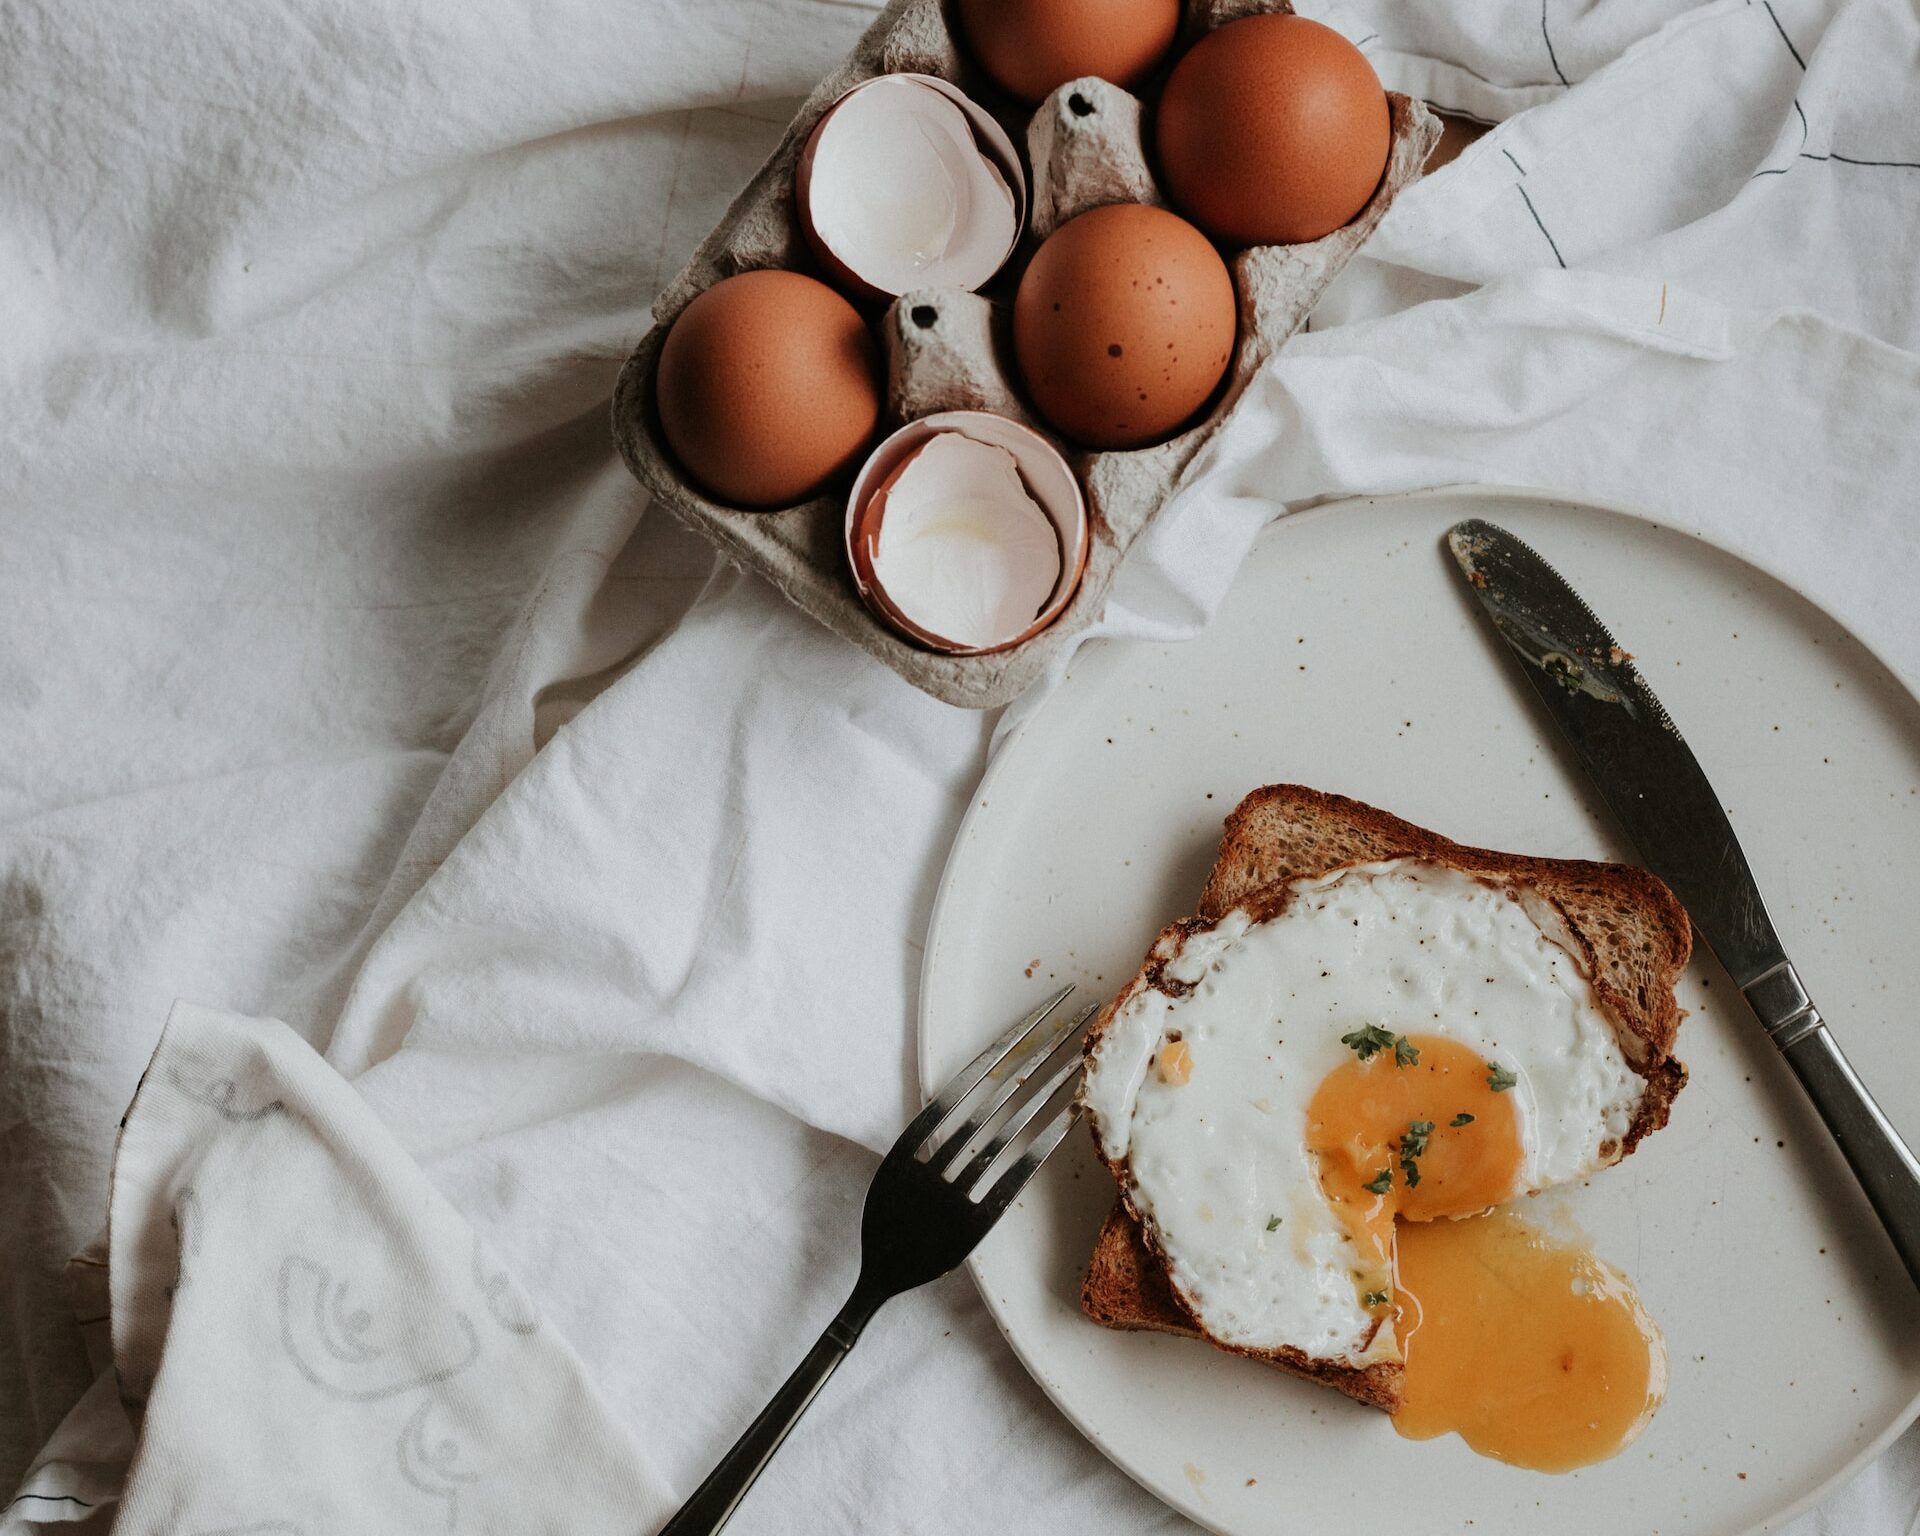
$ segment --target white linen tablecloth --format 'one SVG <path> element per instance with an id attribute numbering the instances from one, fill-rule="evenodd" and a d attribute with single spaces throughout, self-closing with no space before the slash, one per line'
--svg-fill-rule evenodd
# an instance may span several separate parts
<path id="1" fill-rule="evenodd" d="M 842 1298 L 864 1181 L 915 1097 L 909 1040 L 921 940 L 945 850 L 1005 717 L 947 709 L 833 638 L 647 506 L 610 451 L 605 401 L 649 302 L 872 12 L 829 0 L 230 7 L 199 0 L 4 0 L 0 24 L 0 1267 L 0 1529 L 269 1532 L 652 1528 L 698 1480 Z M 1903 0 L 1510 0 L 1425 6 L 1305 5 L 1362 44 L 1389 84 L 1500 126 L 1405 196 L 1299 337 L 1268 367 L 1120 578 L 1102 632 L 1179 638 L 1203 624 L 1261 525 L 1315 499 L 1452 482 L 1519 482 L 1641 507 L 1794 576 L 1912 681 L 1920 678 L 1920 282 L 1920 20 Z M 1186 1530 L 1073 1434 L 1002 1344 L 963 1276 L 887 1308 L 736 1518 L 739 1531 Z M 1907 1532 L 1920 1508 L 1920 1442 L 1911 1435 L 1792 1533 Z"/>

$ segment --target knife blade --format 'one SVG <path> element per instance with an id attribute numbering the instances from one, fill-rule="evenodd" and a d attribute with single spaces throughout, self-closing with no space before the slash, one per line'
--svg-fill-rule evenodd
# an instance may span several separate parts
<path id="1" fill-rule="evenodd" d="M 1476 518 L 1450 528 L 1446 541 L 1470 592 L 1649 868 L 1671 888 L 1811 1097 L 1885 1228 L 1910 1276 L 1920 1286 L 1920 1163 L 1879 1108 L 1842 1053 L 1786 954 L 1725 808 L 1677 726 L 1604 623 L 1544 559 L 1507 530 Z"/>

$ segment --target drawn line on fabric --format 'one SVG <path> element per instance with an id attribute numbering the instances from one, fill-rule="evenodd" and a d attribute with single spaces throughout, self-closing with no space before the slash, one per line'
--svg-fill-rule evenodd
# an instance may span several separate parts
<path id="1" fill-rule="evenodd" d="M 1548 26 L 1548 0 L 1542 0 L 1541 13 L 1541 30 L 1553 69 L 1561 84 L 1566 86 L 1571 84 L 1558 62 L 1557 55 L 1552 42 Z"/>
<path id="2" fill-rule="evenodd" d="M 276 1099 L 251 1110 L 242 1110 L 232 1107 L 239 1085 L 231 1078 L 210 1079 L 204 1086 L 195 1085 L 175 1067 L 169 1066 L 168 1073 L 170 1081 L 181 1093 L 193 1101 L 214 1109 L 222 1118 L 232 1123 L 251 1123 L 285 1111 L 286 1106 L 282 1100 Z"/>
<path id="3" fill-rule="evenodd" d="M 486 1263 L 480 1238 L 476 1235 L 472 1252 L 473 1277 L 489 1313 L 497 1323 L 512 1333 L 527 1337 L 539 1331 L 540 1319 L 528 1300 L 504 1270 L 491 1270 Z"/>
<path id="4" fill-rule="evenodd" d="M 1428 100 L 1424 103 L 1434 112 L 1447 116 L 1458 117 L 1487 128 L 1498 127 L 1498 122 L 1493 119 L 1485 118 L 1456 107 L 1451 107 Z"/>
<path id="5" fill-rule="evenodd" d="M 478 1333 L 471 1319 L 463 1312 L 453 1312 L 450 1320 L 461 1336 L 460 1356 L 448 1364 L 378 1385 L 355 1387 L 328 1380 L 303 1353 L 295 1336 L 295 1275 L 305 1275 L 311 1292 L 309 1328 L 321 1351 L 351 1369 L 376 1362 L 388 1353 L 361 1337 L 373 1319 L 362 1311 L 345 1311 L 347 1283 L 334 1284 L 332 1275 L 322 1266 L 299 1255 L 289 1255 L 280 1267 L 277 1285 L 281 1344 L 290 1362 L 309 1383 L 343 1402 L 374 1402 L 449 1380 L 471 1366 L 482 1351 Z"/>
<path id="6" fill-rule="evenodd" d="M 30 1492 L 17 1495 L 4 1506 L 0 1508 L 10 1509 L 16 1504 L 28 1500 L 71 1503 L 78 1507 L 90 1509 L 98 1506 L 94 1504 L 68 1495 L 53 1495 Z"/>
<path id="7" fill-rule="evenodd" d="M 408 1418 L 396 1442 L 395 1451 L 400 1474 L 414 1488 L 446 1505 L 446 1529 L 453 1531 L 458 1523 L 458 1495 L 461 1488 L 479 1482 L 480 1473 L 461 1466 L 461 1448 L 451 1439 L 430 1440 L 426 1430 L 428 1416 L 435 1405 L 432 1397 L 427 1397 Z"/>
<path id="8" fill-rule="evenodd" d="M 1803 154 L 1799 157 L 1811 160 L 1830 160 L 1858 167 L 1920 169 L 1920 161 L 1890 160 L 1857 158 L 1831 151 L 1827 156 Z"/>
<path id="9" fill-rule="evenodd" d="M 1535 223 L 1548 243 L 1560 268 L 1565 269 L 1567 265 L 1559 250 L 1556 243 L 1539 215 L 1525 189 L 1516 182 L 1515 189 L 1520 195 Z"/>
<path id="10" fill-rule="evenodd" d="M 1786 47 L 1804 73 L 1807 67 L 1804 60 L 1788 35 L 1774 10 L 1770 0 L 1761 1 Z"/>

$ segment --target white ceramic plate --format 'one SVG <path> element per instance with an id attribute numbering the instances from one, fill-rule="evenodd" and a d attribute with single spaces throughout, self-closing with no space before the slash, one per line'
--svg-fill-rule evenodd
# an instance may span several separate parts
<path id="1" fill-rule="evenodd" d="M 1226 812 L 1253 785 L 1289 780 L 1353 795 L 1468 843 L 1553 856 L 1631 858 L 1470 604 L 1439 544 L 1444 528 L 1467 515 L 1492 517 L 1537 547 L 1610 624 L 1676 718 L 1728 806 L 1791 954 L 1851 1058 L 1909 1139 L 1919 1135 L 1920 706 L 1857 641 L 1783 584 L 1710 545 L 1628 516 L 1517 493 L 1444 492 L 1337 505 L 1280 521 L 1262 538 L 1210 629 L 1189 644 L 1094 646 L 988 773 L 955 844 L 934 913 L 922 979 L 921 1058 L 925 1081 L 938 1083 L 1037 998 L 1070 980 L 1090 999 L 1118 990 L 1162 924 L 1195 904 Z M 1734 1536 L 1785 1518 L 1883 1448 L 1920 1410 L 1920 1304 L 1842 1164 L 1715 962 L 1703 954 L 1683 978 L 1679 1053 L 1693 1071 L 1667 1130 L 1590 1185 L 1541 1198 L 1634 1278 L 1670 1345 L 1671 1391 L 1644 1437 L 1614 1461 L 1556 1478 L 1478 1458 L 1455 1437 L 1405 1442 L 1377 1412 L 1195 1342 L 1097 1329 L 1076 1310 L 1080 1271 L 1113 1192 L 1079 1132 L 971 1261 L 987 1303 L 1023 1361 L 1068 1417 L 1132 1476 L 1195 1520 L 1232 1536 L 1338 1530 L 1345 1536 L 1598 1530 Z"/>

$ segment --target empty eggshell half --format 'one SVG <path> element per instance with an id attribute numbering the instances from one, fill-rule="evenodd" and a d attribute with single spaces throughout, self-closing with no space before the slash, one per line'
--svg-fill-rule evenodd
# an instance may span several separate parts
<path id="1" fill-rule="evenodd" d="M 1089 541 L 1086 507 L 1078 482 L 1059 451 L 1033 430 L 989 412 L 940 412 L 905 425 L 877 448 L 855 480 L 848 504 L 845 541 L 856 588 L 871 610 L 903 635 L 932 650 L 955 655 L 985 654 L 1021 643 L 1050 625 L 1069 604 L 1086 565 Z"/>
<path id="2" fill-rule="evenodd" d="M 1052 596 L 1061 570 L 1059 540 L 1053 526 L 1021 482 L 1015 461 L 1008 450 L 948 431 L 930 438 L 890 474 L 871 500 L 873 538 L 866 555 L 874 587 L 922 632 L 948 645 L 976 649 L 992 646 L 1024 631 Z"/>
<path id="3" fill-rule="evenodd" d="M 1014 249 L 1025 216 L 1026 182 L 1017 151 L 999 124 L 955 87 L 935 77 L 905 73 L 875 77 L 852 88 L 827 109 L 811 133 L 797 167 L 795 187 L 799 223 L 810 248 L 835 279 L 863 298 L 885 299 L 925 286 L 976 290 L 996 273 Z"/>

